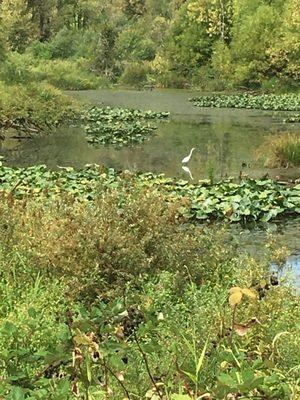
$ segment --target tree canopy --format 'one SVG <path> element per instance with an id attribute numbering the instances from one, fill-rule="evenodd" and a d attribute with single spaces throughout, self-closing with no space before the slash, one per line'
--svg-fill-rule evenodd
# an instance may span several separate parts
<path id="1" fill-rule="evenodd" d="M 109 0 L 0 0 L 0 51 L 3 57 L 5 47 L 8 51 L 31 52 L 36 58 L 63 59 L 86 59 L 91 70 L 117 80 L 125 76 L 154 80 L 163 86 L 177 86 L 192 82 L 200 84 L 204 82 L 213 81 L 223 87 L 258 87 L 262 85 L 271 86 L 279 81 L 288 84 L 298 85 L 300 76 L 300 37 L 299 33 L 300 19 L 300 8 L 297 0 Z"/>

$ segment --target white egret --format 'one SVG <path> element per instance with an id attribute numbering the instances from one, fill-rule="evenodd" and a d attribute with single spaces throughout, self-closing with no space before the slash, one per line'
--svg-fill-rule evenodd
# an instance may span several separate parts
<path id="1" fill-rule="evenodd" d="M 187 156 L 182 159 L 182 163 L 187 163 L 189 162 L 193 152 L 195 149 L 196 148 L 192 148 L 188 156 Z"/>

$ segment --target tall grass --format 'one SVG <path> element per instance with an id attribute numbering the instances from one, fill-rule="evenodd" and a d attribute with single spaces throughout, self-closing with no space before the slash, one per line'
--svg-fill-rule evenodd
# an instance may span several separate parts
<path id="1" fill-rule="evenodd" d="M 267 166 L 272 167 L 283 167 L 300 166 L 300 134 L 289 134 L 283 134 L 275 137 L 271 136 L 262 144 L 257 153 L 257 157 L 264 159 Z"/>

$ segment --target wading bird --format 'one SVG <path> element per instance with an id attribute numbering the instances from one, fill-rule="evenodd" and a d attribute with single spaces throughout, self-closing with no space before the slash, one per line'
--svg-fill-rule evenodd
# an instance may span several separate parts
<path id="1" fill-rule="evenodd" d="M 192 148 L 188 156 L 187 156 L 182 159 L 182 163 L 184 164 L 189 162 L 193 152 L 195 149 L 196 148 Z"/>

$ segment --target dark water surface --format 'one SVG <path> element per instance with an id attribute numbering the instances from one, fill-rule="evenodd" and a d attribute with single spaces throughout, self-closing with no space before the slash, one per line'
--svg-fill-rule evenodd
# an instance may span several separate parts
<path id="1" fill-rule="evenodd" d="M 0 154 L 5 155 L 5 164 L 13 166 L 28 166 L 36 164 L 45 164 L 51 168 L 59 166 L 70 166 L 81 167 L 89 163 L 103 164 L 118 169 L 124 169 L 156 172 L 185 179 L 191 179 L 189 174 L 182 169 L 181 159 L 188 154 L 192 147 L 196 148 L 188 166 L 195 181 L 208 176 L 218 179 L 229 175 L 237 177 L 242 171 L 252 177 L 260 177 L 267 173 L 272 177 L 289 178 L 297 179 L 300 175 L 300 169 L 268 169 L 256 160 L 257 149 L 267 136 L 281 132 L 300 131 L 299 124 L 286 124 L 282 122 L 283 114 L 270 111 L 205 108 L 194 107 L 187 99 L 200 93 L 184 90 L 158 90 L 150 91 L 116 90 L 107 89 L 93 91 L 71 92 L 74 97 L 93 104 L 125 107 L 159 111 L 169 111 L 171 114 L 169 122 L 158 122 L 158 128 L 149 141 L 139 145 L 117 149 L 111 146 L 102 146 L 95 148 L 87 143 L 82 129 L 73 127 L 60 128 L 55 132 L 45 136 L 26 140 L 6 139 L 0 146 Z M 300 219 L 288 220 L 284 225 L 274 225 L 273 229 L 278 235 L 281 243 L 288 246 L 291 252 L 288 262 L 293 268 L 300 288 Z M 239 231 L 239 240 L 245 250 L 259 254 L 267 235 L 264 229 L 248 230 Z"/>

